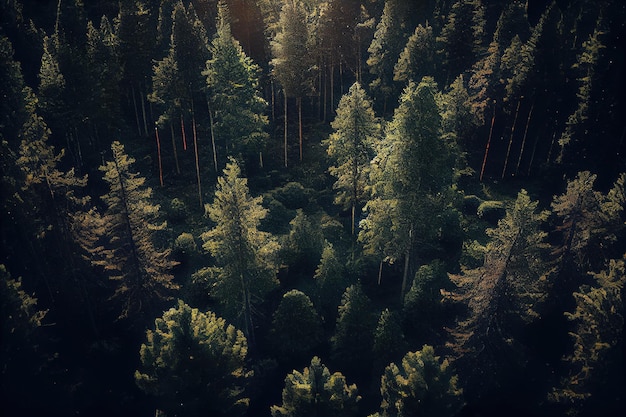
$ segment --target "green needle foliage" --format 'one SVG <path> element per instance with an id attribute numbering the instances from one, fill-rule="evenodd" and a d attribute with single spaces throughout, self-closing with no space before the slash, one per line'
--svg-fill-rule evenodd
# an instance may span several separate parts
<path id="1" fill-rule="evenodd" d="M 350 417 L 356 415 L 357 404 L 361 397 L 357 395 L 357 388 L 356 384 L 348 385 L 344 376 L 338 372 L 331 374 L 327 367 L 323 365 L 318 357 L 314 357 L 309 367 L 305 367 L 302 372 L 295 370 L 285 377 L 285 386 L 282 393 L 282 406 L 275 405 L 271 407 L 272 417 L 298 417 L 302 416 L 319 417 Z"/>
<path id="2" fill-rule="evenodd" d="M 224 175 L 218 178 L 218 182 L 213 203 L 205 205 L 206 214 L 214 224 L 213 228 L 201 235 L 204 242 L 203 248 L 211 253 L 215 259 L 218 270 L 217 282 L 215 282 L 215 295 L 224 306 L 229 317 L 242 323 L 242 327 L 250 343 L 254 344 L 254 305 L 263 299 L 266 294 L 277 286 L 276 274 L 278 267 L 276 256 L 280 248 L 276 240 L 271 234 L 258 229 L 260 222 L 267 214 L 267 210 L 261 204 L 263 198 L 250 196 L 246 178 L 240 178 L 241 170 L 232 158 L 224 170 Z"/>
<path id="3" fill-rule="evenodd" d="M 381 380 L 381 394 L 383 398 L 380 412 L 373 415 L 379 417 L 453 417 L 463 406 L 462 390 L 457 387 L 458 378 L 454 373 L 447 360 L 440 361 L 440 357 L 435 356 L 433 346 L 424 345 L 421 351 L 407 353 L 399 366 L 394 363 L 387 366 Z"/>
<path id="4" fill-rule="evenodd" d="M 218 416 L 241 416 L 245 414 L 249 400 L 243 395 L 248 379 L 252 375 L 245 367 L 248 348 L 246 339 L 242 332 L 211 312 L 204 313 L 187 305 L 179 299 L 178 306 L 165 312 L 162 317 L 155 320 L 155 329 L 146 331 L 146 342 L 142 344 L 140 351 L 142 370 L 135 371 L 135 379 L 139 387 L 147 393 L 156 397 L 158 407 L 168 415 L 201 416 L 205 415 Z"/>

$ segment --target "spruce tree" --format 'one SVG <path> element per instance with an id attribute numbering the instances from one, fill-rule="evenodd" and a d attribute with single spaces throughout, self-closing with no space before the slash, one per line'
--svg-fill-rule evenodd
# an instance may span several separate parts
<path id="1" fill-rule="evenodd" d="M 348 385 L 344 376 L 340 372 L 331 373 L 318 357 L 313 357 L 309 366 L 304 368 L 302 372 L 295 370 L 285 377 L 285 386 L 282 392 L 282 406 L 275 405 L 271 407 L 272 417 L 296 417 L 301 416 L 322 417 L 326 416 L 349 417 L 356 415 L 358 402 L 362 398 L 357 395 L 358 390 L 356 384 Z"/>
<path id="2" fill-rule="evenodd" d="M 113 159 L 99 168 L 110 191 L 100 197 L 106 207 L 102 215 L 94 209 L 87 212 L 80 212 L 74 215 L 74 225 L 75 237 L 87 253 L 87 257 L 93 265 L 101 267 L 109 278 L 117 283 L 113 297 L 121 304 L 119 318 L 127 318 L 139 314 L 149 315 L 155 312 L 164 300 L 171 299 L 172 291 L 178 289 L 178 285 L 173 281 L 172 268 L 178 263 L 170 259 L 171 249 L 159 250 L 155 244 L 156 233 L 166 227 L 166 222 L 158 223 L 159 206 L 152 203 L 152 189 L 145 186 L 145 178 L 131 171 L 135 160 L 127 155 L 122 144 L 114 140 L 112 145 Z"/>
<path id="3" fill-rule="evenodd" d="M 330 173 L 337 178 L 333 186 L 337 191 L 335 203 L 341 205 L 343 209 L 351 209 L 351 233 L 355 235 L 355 221 L 356 211 L 364 201 L 365 188 L 370 160 L 373 158 L 379 130 L 378 124 L 372 108 L 372 104 L 359 83 L 355 83 L 347 94 L 342 97 L 337 112 L 337 116 L 331 124 L 334 131 L 324 143 L 331 162 Z"/>
<path id="4" fill-rule="evenodd" d="M 223 176 L 219 177 L 213 203 L 205 205 L 206 214 L 215 226 L 201 235 L 204 242 L 203 248 L 211 253 L 215 259 L 218 269 L 217 280 L 215 284 L 215 296 L 224 306 L 227 317 L 234 322 L 240 323 L 244 333 L 253 347 L 255 342 L 255 323 L 254 306 L 263 300 L 265 295 L 277 285 L 276 273 L 278 268 L 276 256 L 280 247 L 276 240 L 271 234 L 259 230 L 260 221 L 266 216 L 267 210 L 261 205 L 262 197 L 250 197 L 246 179 L 241 177 L 241 172 L 237 163 L 231 159 L 224 170 Z"/>
<path id="5" fill-rule="evenodd" d="M 404 49 L 401 53 L 394 68 L 394 81 L 407 82 L 410 80 L 416 81 L 421 79 L 425 76 L 435 76 L 435 60 L 436 44 L 432 26 L 430 26 L 427 22 L 425 26 L 419 24 L 416 28 L 414 33 L 410 36 Z"/>
<path id="6" fill-rule="evenodd" d="M 142 343 L 140 351 L 141 369 L 135 372 L 135 382 L 146 393 L 156 397 L 157 408 L 169 415 L 199 416 L 208 414 L 215 416 L 244 416 L 250 399 L 245 396 L 245 390 L 252 373 L 246 369 L 248 348 L 246 339 L 242 332 L 211 311 L 205 313 L 191 307 L 179 300 L 177 306 L 170 309 L 155 321 L 155 328 L 146 330 L 146 341 Z"/>

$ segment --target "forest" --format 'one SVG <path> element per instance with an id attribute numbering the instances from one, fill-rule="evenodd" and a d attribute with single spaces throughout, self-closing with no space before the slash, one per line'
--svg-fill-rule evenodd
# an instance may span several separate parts
<path id="1" fill-rule="evenodd" d="M 386 417 L 621 416 L 626 410 L 625 326 L 626 198 L 626 1 L 609 0 L 0 0 L 0 414 L 5 417 L 38 416 Z"/>

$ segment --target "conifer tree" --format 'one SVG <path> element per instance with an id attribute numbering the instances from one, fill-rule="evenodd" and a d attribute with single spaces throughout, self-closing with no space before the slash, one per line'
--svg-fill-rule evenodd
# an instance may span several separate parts
<path id="1" fill-rule="evenodd" d="M 282 360 L 300 360 L 309 357 L 314 349 L 321 343 L 323 334 L 321 321 L 309 297 L 301 291 L 292 290 L 284 294 L 277 310 L 273 313 L 272 327 L 270 334 L 270 344 L 274 347 L 273 352 Z"/>
<path id="2" fill-rule="evenodd" d="M 302 162 L 303 154 L 302 117 L 302 98 L 308 95 L 312 88 L 311 59 L 308 52 L 307 46 L 309 42 L 309 31 L 306 12 L 301 1 L 297 0 L 287 0 L 280 12 L 279 29 L 271 43 L 272 55 L 271 65 L 273 75 L 279 82 L 283 88 L 284 100 L 284 165 L 288 164 L 287 140 L 288 136 L 287 97 L 296 97 L 298 111 L 299 141 L 299 158 Z"/>
<path id="3" fill-rule="evenodd" d="M 414 33 L 410 36 L 404 49 L 401 53 L 394 68 L 394 81 L 407 82 L 411 80 L 415 81 L 420 80 L 425 76 L 435 76 L 435 55 L 436 49 L 435 38 L 432 27 L 427 22 L 425 26 L 419 24 L 416 28 Z"/>
<path id="4" fill-rule="evenodd" d="M 487 230 L 490 241 L 487 245 L 483 266 L 475 269 L 463 271 L 460 275 L 451 274 L 450 278 L 459 288 L 452 294 L 442 291 L 446 295 L 467 304 L 469 316 L 458 324 L 452 332 L 454 337 L 453 346 L 458 355 L 464 356 L 464 360 L 472 370 L 467 380 L 473 389 L 480 391 L 491 384 L 502 383 L 501 377 L 506 374 L 502 360 L 497 358 L 510 357 L 509 367 L 516 362 L 518 367 L 523 364 L 524 357 L 520 355 L 520 341 L 515 338 L 517 328 L 538 318 L 537 305 L 544 298 L 546 289 L 543 284 L 549 267 L 543 260 L 543 252 L 548 248 L 544 240 L 547 234 L 539 228 L 547 218 L 547 211 L 537 212 L 538 202 L 531 201 L 526 191 L 522 190 L 518 195 L 514 205 L 508 209 L 504 218 L 499 221 L 497 228 Z M 490 382 L 481 381 L 481 372 L 491 372 Z"/>
<path id="5" fill-rule="evenodd" d="M 453 183 L 455 162 L 449 144 L 442 139 L 441 118 L 435 99 L 435 86 L 432 78 L 426 77 L 418 84 L 410 82 L 402 96 L 392 122 L 387 126 L 385 144 L 381 147 L 373 164 L 372 197 L 366 205 L 367 217 L 361 224 L 359 239 L 363 242 L 366 253 L 376 255 L 391 262 L 404 258 L 404 270 L 401 297 L 405 294 L 409 277 L 417 262 L 415 258 L 417 248 L 425 249 L 429 245 L 436 246 L 438 222 L 445 218 L 441 215 L 448 207 L 451 187 Z"/>
<path id="6" fill-rule="evenodd" d="M 244 416 L 250 400 L 244 396 L 247 382 L 251 374 L 246 368 L 248 347 L 246 339 L 242 332 L 210 311 L 205 313 L 190 307 L 179 299 L 177 307 L 172 308 L 155 320 L 155 328 L 146 330 L 146 341 L 141 345 L 140 354 L 142 368 L 134 372 L 136 383 L 143 391 L 155 397 L 158 409 L 170 415 L 202 416 L 207 414 L 217 416 Z"/>
<path id="7" fill-rule="evenodd" d="M 463 405 L 462 390 L 457 386 L 458 377 L 446 359 L 442 361 L 434 353 L 433 346 L 425 345 L 420 351 L 406 353 L 399 367 L 394 362 L 387 366 L 381 380 L 381 394 L 383 398 L 381 405 L 381 411 L 374 415 L 379 417 L 432 416 L 450 417 L 456 415 Z"/>
<path id="8" fill-rule="evenodd" d="M 587 410 L 600 410 L 604 401 L 611 401 L 611 396 L 619 397 L 618 393 L 623 384 L 619 382 L 619 371 L 611 368 L 611 364 L 616 363 L 620 354 L 619 347 L 623 342 L 624 309 L 622 292 L 626 278 L 623 260 L 610 260 L 607 268 L 599 273 L 592 273 L 595 283 L 591 285 L 584 285 L 573 294 L 576 302 L 575 311 L 565 313 L 568 320 L 573 323 L 574 327 L 570 334 L 573 343 L 569 353 L 565 358 L 569 374 L 561 380 L 559 385 L 550 393 L 549 398 L 563 406 L 569 415 L 577 415 Z M 610 409 L 611 404 L 605 404 L 606 409 Z"/>
<path id="9" fill-rule="evenodd" d="M 285 386 L 282 393 L 282 406 L 275 405 L 271 407 L 272 417 L 294 417 L 301 416 L 322 417 L 326 416 L 349 417 L 356 415 L 358 402 L 361 398 L 358 393 L 356 384 L 348 385 L 344 376 L 338 372 L 331 374 L 327 367 L 323 365 L 318 357 L 314 357 L 311 361 L 310 366 L 304 368 L 302 372 L 295 370 L 285 377 Z"/>
<path id="10" fill-rule="evenodd" d="M 250 197 L 246 179 L 240 176 L 241 172 L 236 162 L 231 159 L 224 170 L 224 175 L 219 177 L 214 200 L 211 204 L 205 205 L 206 214 L 214 224 L 212 229 L 202 234 L 203 246 L 215 258 L 218 269 L 217 279 L 215 285 L 215 295 L 225 307 L 227 315 L 231 320 L 239 322 L 250 344 L 254 346 L 254 333 L 255 325 L 254 306 L 263 300 L 264 296 L 277 285 L 276 274 L 277 270 L 276 255 L 280 247 L 272 235 L 258 229 L 260 221 L 266 216 L 267 210 L 261 205 L 262 197 Z"/>
<path id="11" fill-rule="evenodd" d="M 366 372 L 362 366 L 363 363 L 372 360 L 373 333 L 376 323 L 376 317 L 372 314 L 371 301 L 363 291 L 361 283 L 351 286 L 346 289 L 342 297 L 341 303 L 338 308 L 338 314 L 335 333 L 331 340 L 334 358 L 344 364 L 344 369 L 356 372 Z"/>
<path id="12" fill-rule="evenodd" d="M 375 365 L 380 366 L 380 371 L 385 366 L 393 361 L 398 361 L 407 352 L 408 348 L 398 315 L 387 308 L 381 312 L 378 322 L 374 331 L 373 348 L 372 348 L 375 359 Z"/>
<path id="13" fill-rule="evenodd" d="M 337 306 L 340 304 L 342 295 L 348 284 L 345 275 L 345 266 L 341 262 L 336 250 L 330 242 L 325 241 L 324 247 L 322 253 L 319 263 L 314 275 L 317 296 L 314 298 L 315 304 L 323 319 L 327 322 L 334 322 L 337 312 Z"/>
<path id="14" fill-rule="evenodd" d="M 170 258 L 171 249 L 159 250 L 155 243 L 156 232 L 167 227 L 165 222 L 157 223 L 159 215 L 159 206 L 151 203 L 152 189 L 145 186 L 145 178 L 131 171 L 135 160 L 127 155 L 122 144 L 114 140 L 112 145 L 113 159 L 99 168 L 103 173 L 103 178 L 110 190 L 100 198 L 107 207 L 102 215 L 94 209 L 87 212 L 79 212 L 74 217 L 74 225 L 75 237 L 86 252 L 89 259 L 93 265 L 102 267 L 109 278 L 117 283 L 113 297 L 121 303 L 120 318 L 126 318 L 138 314 L 151 314 L 160 303 L 171 298 L 172 291 L 177 289 L 178 285 L 173 280 L 172 269 L 177 263 Z"/>
<path id="15" fill-rule="evenodd" d="M 337 112 L 337 116 L 331 124 L 334 131 L 324 143 L 328 154 L 332 162 L 330 173 L 337 178 L 333 187 L 338 190 L 335 199 L 335 203 L 340 205 L 345 209 L 351 209 L 351 233 L 355 235 L 355 222 L 356 210 L 364 200 L 365 187 L 368 174 L 369 163 L 373 156 L 379 130 L 371 102 L 359 83 L 355 83 L 347 94 L 342 97 Z"/>
<path id="16" fill-rule="evenodd" d="M 217 32 L 210 46 L 211 57 L 206 63 L 206 67 L 202 74 L 206 76 L 206 84 L 211 104 L 211 110 L 214 114 L 213 123 L 215 136 L 224 146 L 227 154 L 240 158 L 244 156 L 249 157 L 262 150 L 268 136 L 265 131 L 268 121 L 265 111 L 267 104 L 260 94 L 258 88 L 258 76 L 260 69 L 244 52 L 238 41 L 232 36 L 227 6 L 221 2 L 218 8 Z"/>

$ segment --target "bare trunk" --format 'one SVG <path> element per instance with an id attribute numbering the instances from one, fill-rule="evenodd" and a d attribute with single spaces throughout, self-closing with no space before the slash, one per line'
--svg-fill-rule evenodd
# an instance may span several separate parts
<path id="1" fill-rule="evenodd" d="M 489 151 L 491 139 L 492 139 L 493 129 L 495 120 L 496 110 L 496 103 L 494 99 L 493 106 L 493 112 L 491 121 L 489 134 L 488 139 L 486 146 L 480 174 L 479 181 L 482 182 L 486 165 L 486 163 Z"/>
<path id="2" fill-rule="evenodd" d="M 299 152 L 300 162 L 302 162 L 303 158 L 303 146 L 302 125 L 302 98 L 298 96 L 297 100 L 298 114 L 299 136 Z"/>
<path id="3" fill-rule="evenodd" d="M 285 91 L 283 91 L 284 99 L 284 166 L 287 168 L 288 164 L 287 138 L 288 132 L 287 130 L 288 126 L 287 95 Z"/>
<path id="4" fill-rule="evenodd" d="M 513 124 L 511 128 L 511 132 L 509 140 L 506 154 L 503 169 L 501 176 L 501 180 L 505 178 L 506 171 L 510 154 L 510 152 L 514 136 L 514 133 L 518 116 L 521 101 L 523 97 L 519 97 L 514 118 Z"/>
<path id="5" fill-rule="evenodd" d="M 330 112 L 332 115 L 335 110 L 334 101 L 334 64 L 331 63 L 330 70 Z"/>
<path id="6" fill-rule="evenodd" d="M 157 127 L 155 127 L 155 132 L 157 147 L 157 154 L 158 162 L 159 174 L 160 184 L 162 188 L 164 186 L 162 165 L 161 150 L 160 141 Z"/>
<path id="7" fill-rule="evenodd" d="M 203 206 L 203 201 L 202 194 L 201 181 L 199 165 L 199 158 L 197 138 L 197 132 L 196 127 L 195 116 L 192 109 L 192 121 L 193 141 L 194 145 L 195 163 L 197 180 L 198 194 L 199 201 L 201 209 Z"/>
<path id="8" fill-rule="evenodd" d="M 515 175 L 519 174 L 518 173 L 522 158 L 523 153 L 524 153 L 527 136 L 529 125 L 534 107 L 534 102 L 533 102 L 529 111 L 525 128 L 522 142 L 518 159 L 515 172 Z"/>
<path id="9" fill-rule="evenodd" d="M 134 110 L 135 115 L 136 119 L 136 123 L 138 131 L 138 135 L 141 136 L 141 128 L 140 124 L 139 113 L 137 105 L 136 96 L 135 92 L 134 85 L 131 85 L 131 92 Z"/>
<path id="10" fill-rule="evenodd" d="M 175 137 L 173 125 L 170 121 L 171 139 L 173 148 L 173 152 L 175 160 L 176 170 L 177 174 L 180 174 L 180 167 L 178 158 L 177 147 L 175 141 Z"/>
<path id="11" fill-rule="evenodd" d="M 382 275 L 383 263 L 383 259 L 381 259 L 379 265 L 378 278 L 378 282 L 377 280 L 378 285 L 381 285 Z"/>
<path id="12" fill-rule="evenodd" d="M 218 170 L 218 169 L 215 138 L 214 131 L 214 125 L 213 116 L 209 99 L 207 97 L 207 103 L 210 122 L 210 131 L 212 148 L 213 156 L 214 167 L 216 174 Z"/>
<path id="13" fill-rule="evenodd" d="M 147 119 L 145 105 L 145 96 L 142 89 L 140 93 L 141 105 L 143 121 L 144 130 L 146 138 L 149 135 L 148 130 L 147 123 Z"/>
<path id="14" fill-rule="evenodd" d="M 183 147 L 183 150 L 186 151 L 187 149 L 186 134 L 185 129 L 183 116 L 181 111 L 180 119 L 181 125 L 181 131 Z"/>

